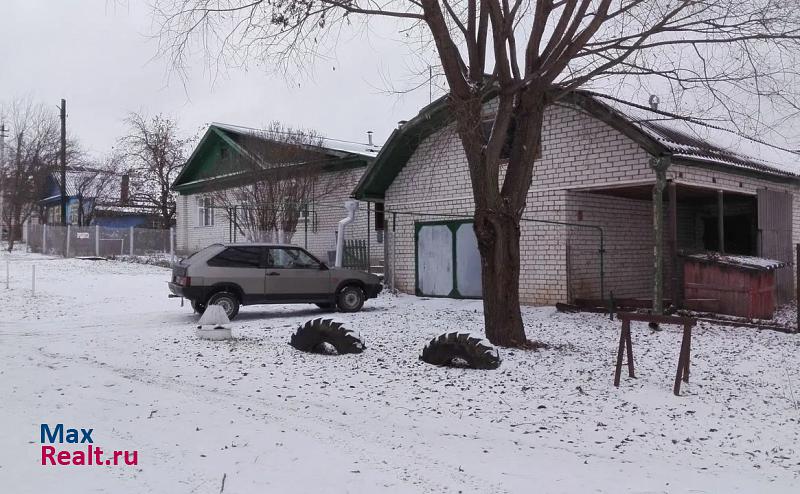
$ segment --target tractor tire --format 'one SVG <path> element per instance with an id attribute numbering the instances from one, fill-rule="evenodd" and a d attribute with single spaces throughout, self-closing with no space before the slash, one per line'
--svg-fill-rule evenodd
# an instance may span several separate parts
<path id="1" fill-rule="evenodd" d="M 199 301 L 191 300 L 191 306 L 195 312 L 201 315 L 205 312 L 207 306 Z"/>
<path id="2" fill-rule="evenodd" d="M 307 322 L 303 325 L 291 336 L 290 345 L 299 350 L 307 352 L 330 354 L 330 346 L 335 350 L 336 354 L 361 353 L 366 347 L 356 332 L 345 328 L 342 324 L 329 319 L 318 318 Z"/>
<path id="3" fill-rule="evenodd" d="M 424 348 L 419 358 L 427 363 L 440 366 L 459 367 L 464 367 L 476 369 L 497 369 L 501 362 L 498 350 L 487 341 L 469 334 L 453 332 L 443 334 L 431 340 Z"/>

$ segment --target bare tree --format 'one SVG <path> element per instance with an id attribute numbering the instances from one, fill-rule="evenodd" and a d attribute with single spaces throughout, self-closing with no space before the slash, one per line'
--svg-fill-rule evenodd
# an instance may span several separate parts
<path id="1" fill-rule="evenodd" d="M 323 138 L 314 131 L 289 128 L 274 120 L 265 130 L 252 130 L 241 140 L 240 145 L 246 154 L 228 154 L 221 168 L 243 174 L 246 185 L 215 191 L 212 195 L 214 203 L 225 210 L 229 218 L 246 238 L 256 241 L 288 241 L 295 232 L 300 218 L 307 213 L 310 205 L 343 184 L 336 174 L 329 174 L 324 181 L 321 177 L 331 160 L 322 152 Z"/>
<path id="2" fill-rule="evenodd" d="M 8 250 L 12 251 L 15 241 L 21 237 L 22 225 L 36 211 L 49 174 L 54 170 L 59 150 L 59 126 L 55 115 L 43 105 L 20 99 L 12 102 L 8 107 L 5 113 L 10 124 L 10 132 L 13 138 L 6 152 L 6 162 L 0 171 L 1 191 L 3 195 L 2 223 L 8 235 Z"/>
<path id="3" fill-rule="evenodd" d="M 96 209 L 98 205 L 119 202 L 121 198 L 111 196 L 118 191 L 116 186 L 120 181 L 121 158 L 114 153 L 97 162 L 91 162 L 81 165 L 70 167 L 68 172 L 77 202 L 77 218 L 73 219 L 73 223 L 82 226 L 90 225 L 94 219 Z"/>
<path id="4" fill-rule="evenodd" d="M 161 28 L 162 52 L 181 68 L 194 39 L 202 40 L 204 49 L 218 52 L 217 60 L 245 60 L 250 57 L 280 68 L 308 60 L 334 43 L 353 20 L 368 22 L 380 17 L 398 20 L 406 33 L 413 32 L 432 44 L 450 91 L 448 99 L 469 167 L 475 205 L 474 226 L 482 261 L 483 302 L 487 338 L 497 345 L 522 346 L 527 342 L 519 307 L 520 227 L 536 159 L 540 158 L 545 108 L 581 87 L 606 83 L 631 91 L 654 87 L 671 93 L 677 109 L 691 108 L 706 117 L 728 120 L 741 130 L 760 130 L 769 113 L 796 114 L 800 49 L 800 12 L 784 0 L 390 0 L 381 3 L 366 0 L 158 0 L 154 9 Z M 500 156 L 505 144 L 509 146 L 508 166 L 501 167 Z M 495 108 L 487 116 L 484 105 L 489 95 L 495 98 Z M 482 122 L 489 121 L 491 132 L 482 132 Z"/>
<path id="5" fill-rule="evenodd" d="M 120 139 L 120 144 L 131 167 L 131 192 L 137 202 L 153 206 L 159 211 L 162 228 L 169 228 L 174 220 L 175 212 L 175 199 L 170 187 L 185 162 L 185 152 L 189 139 L 181 137 L 177 124 L 174 120 L 161 114 L 151 117 L 138 113 L 131 113 L 126 120 L 130 134 Z"/>

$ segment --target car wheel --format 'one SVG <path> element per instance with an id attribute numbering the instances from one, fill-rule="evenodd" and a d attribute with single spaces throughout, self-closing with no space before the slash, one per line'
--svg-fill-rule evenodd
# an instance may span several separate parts
<path id="1" fill-rule="evenodd" d="M 360 287 L 353 285 L 348 285 L 340 290 L 337 297 L 337 305 L 340 311 L 345 312 L 356 312 L 362 309 L 365 299 L 364 291 Z"/>
<path id="2" fill-rule="evenodd" d="M 325 311 L 333 311 L 335 308 L 335 304 L 329 303 L 317 303 L 316 306 L 321 309 Z"/>
<path id="3" fill-rule="evenodd" d="M 191 300 L 191 306 L 195 312 L 202 315 L 205 312 L 206 308 L 206 304 L 199 302 L 200 301 Z"/>
<path id="4" fill-rule="evenodd" d="M 224 310 L 229 320 L 233 320 L 239 312 L 240 301 L 235 294 L 228 292 L 217 292 L 210 297 L 207 305 L 220 305 Z"/>

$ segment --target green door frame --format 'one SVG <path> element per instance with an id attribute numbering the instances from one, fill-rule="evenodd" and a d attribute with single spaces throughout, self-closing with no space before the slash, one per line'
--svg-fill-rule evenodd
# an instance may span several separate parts
<path id="1" fill-rule="evenodd" d="M 471 219 L 459 219 L 457 220 L 415 221 L 414 225 L 415 269 L 415 295 L 436 298 L 480 299 L 483 297 L 465 296 L 458 291 L 457 268 L 457 230 L 464 224 L 471 224 L 475 222 Z M 419 276 L 419 261 L 418 257 L 419 245 L 419 233 L 422 227 L 427 226 L 437 226 L 442 225 L 446 226 L 450 229 L 452 241 L 451 244 L 453 288 L 448 295 L 431 295 L 423 294 L 420 289 Z"/>

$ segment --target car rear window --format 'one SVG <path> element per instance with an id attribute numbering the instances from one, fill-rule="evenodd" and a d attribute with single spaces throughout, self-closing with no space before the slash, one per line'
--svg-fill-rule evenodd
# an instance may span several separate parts
<path id="1" fill-rule="evenodd" d="M 227 247 L 224 251 L 207 261 L 208 265 L 214 267 L 232 267 L 255 268 L 260 267 L 263 248 L 259 247 Z"/>

